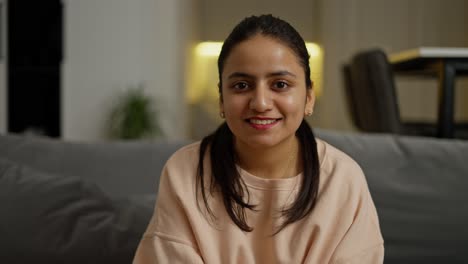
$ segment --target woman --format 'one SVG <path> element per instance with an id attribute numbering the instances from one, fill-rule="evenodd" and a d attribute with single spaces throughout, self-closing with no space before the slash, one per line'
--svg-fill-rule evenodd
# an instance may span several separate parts
<path id="1" fill-rule="evenodd" d="M 312 114 L 315 99 L 310 78 L 309 57 L 303 39 L 287 22 L 269 15 L 247 17 L 235 27 L 224 43 L 218 61 L 220 105 L 220 114 L 226 121 L 212 134 L 197 143 L 182 148 L 169 159 L 162 173 L 155 213 L 136 252 L 135 263 L 382 263 L 384 249 L 377 216 L 363 173 L 357 164 L 342 152 L 314 137 L 312 130 L 304 120 L 304 116 Z"/>

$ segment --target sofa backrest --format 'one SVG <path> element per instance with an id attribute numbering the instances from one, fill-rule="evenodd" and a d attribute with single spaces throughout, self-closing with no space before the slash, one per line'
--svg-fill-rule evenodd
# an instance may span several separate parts
<path id="1" fill-rule="evenodd" d="M 160 141 L 143 142 L 139 141 L 119 142 L 101 142 L 97 143 L 72 142 L 45 138 L 10 135 L 0 135 L 0 157 L 46 172 L 56 175 L 71 176 L 82 178 L 96 184 L 112 197 L 125 197 L 133 195 L 153 194 L 157 191 L 160 173 L 166 161 L 170 155 L 183 145 L 190 143 L 186 141 L 176 141 L 172 142 Z"/>

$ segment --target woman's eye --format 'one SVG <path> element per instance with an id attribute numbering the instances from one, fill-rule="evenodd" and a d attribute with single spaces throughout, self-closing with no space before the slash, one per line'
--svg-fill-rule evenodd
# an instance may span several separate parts
<path id="1" fill-rule="evenodd" d="M 288 87 L 288 84 L 287 83 L 282 81 L 277 81 L 279 82 L 275 82 L 274 87 L 280 89 L 284 89 Z"/>
<path id="2" fill-rule="evenodd" d="M 246 90 L 244 89 L 248 88 L 248 84 L 244 82 L 238 82 L 240 83 L 236 83 L 233 87 L 237 90 Z"/>

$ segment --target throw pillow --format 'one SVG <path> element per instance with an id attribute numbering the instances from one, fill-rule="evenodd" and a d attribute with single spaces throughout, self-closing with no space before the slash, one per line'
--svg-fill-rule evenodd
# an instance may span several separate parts
<path id="1" fill-rule="evenodd" d="M 105 195 L 96 185 L 78 178 L 52 175 L 23 166 L 4 159 L 0 159 L 0 263 L 131 263 L 134 253 L 148 222 L 153 208 L 143 203 L 139 204 L 131 199 L 116 202 Z"/>

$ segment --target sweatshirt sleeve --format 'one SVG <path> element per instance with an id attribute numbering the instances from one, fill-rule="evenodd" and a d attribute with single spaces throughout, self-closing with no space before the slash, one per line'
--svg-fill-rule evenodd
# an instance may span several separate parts
<path id="1" fill-rule="evenodd" d="M 184 166 L 185 162 L 181 162 L 180 154 L 170 158 L 166 164 L 161 174 L 158 194 L 155 209 L 152 218 L 138 247 L 133 262 L 135 264 L 170 263 L 204 263 L 198 249 L 196 240 L 194 237 L 189 213 L 187 207 L 193 207 L 192 204 L 193 197 L 189 194 L 193 183 L 186 181 L 190 176 Z"/>
<path id="2" fill-rule="evenodd" d="M 360 172 L 363 180 L 359 186 L 355 191 L 359 193 L 359 197 L 354 211 L 353 220 L 345 235 L 340 242 L 334 252 L 331 263 L 338 264 L 379 264 L 383 263 L 384 257 L 384 242 L 381 234 L 377 212 L 367 185 L 364 175 Z"/>
<path id="3" fill-rule="evenodd" d="M 335 261 L 334 263 L 337 264 L 379 264 L 384 262 L 384 250 L 383 243 L 379 243 L 369 248 L 357 253 L 357 254 L 348 258 Z"/>
<path id="4" fill-rule="evenodd" d="M 155 263 L 194 264 L 200 264 L 204 263 L 202 259 L 194 248 L 180 241 L 169 239 L 165 239 L 158 236 L 145 236 L 141 241 L 136 252 L 133 264 L 151 264 Z"/>

